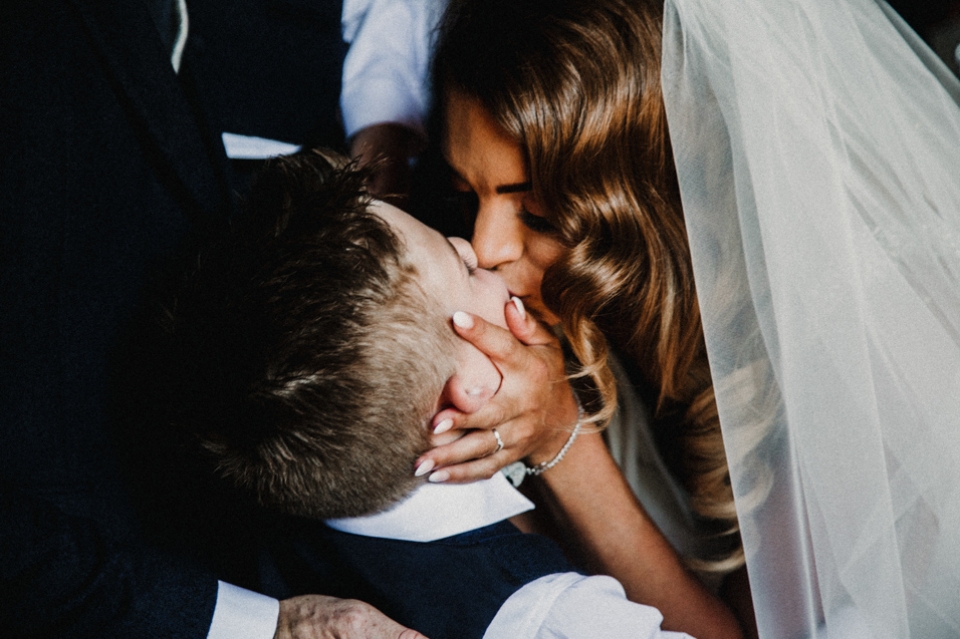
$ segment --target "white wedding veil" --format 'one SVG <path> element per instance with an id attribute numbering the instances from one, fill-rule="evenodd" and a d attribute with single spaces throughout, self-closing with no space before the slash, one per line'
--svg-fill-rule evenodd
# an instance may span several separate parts
<path id="1" fill-rule="evenodd" d="M 707 343 L 761 638 L 960 638 L 960 107 L 960 88 L 951 74 L 886 4 L 872 0 L 666 0 L 664 24 L 663 83 L 670 133 L 679 177 Z"/>

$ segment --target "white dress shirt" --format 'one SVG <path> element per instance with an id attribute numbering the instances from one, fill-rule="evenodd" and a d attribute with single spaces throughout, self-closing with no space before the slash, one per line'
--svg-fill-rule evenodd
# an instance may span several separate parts
<path id="1" fill-rule="evenodd" d="M 424 134 L 424 120 L 430 105 L 429 71 L 435 28 L 446 5 L 446 0 L 344 0 L 342 26 L 343 39 L 350 45 L 344 63 L 340 101 L 345 131 L 348 138 L 360 130 L 372 125 L 387 122 L 403 124 Z"/>
<path id="2" fill-rule="evenodd" d="M 430 103 L 429 71 L 435 28 L 446 5 L 446 0 L 344 0 L 341 19 L 341 30 L 344 41 L 349 44 L 343 67 L 340 103 L 345 135 L 349 138 L 364 128 L 381 123 L 398 123 L 425 135 L 424 122 Z M 233 159 L 261 159 L 297 152 L 301 147 L 286 140 L 273 140 L 223 131 L 222 137 L 227 156 Z M 183 20 L 179 40 L 184 40 L 188 20 Z"/>

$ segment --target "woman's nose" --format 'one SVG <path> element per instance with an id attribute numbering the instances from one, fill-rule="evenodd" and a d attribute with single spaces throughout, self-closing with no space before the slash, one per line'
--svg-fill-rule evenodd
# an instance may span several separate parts
<path id="1" fill-rule="evenodd" d="M 519 218 L 510 206 L 480 202 L 471 243 L 476 254 L 479 268 L 495 269 L 519 260 L 524 252 L 523 236 Z"/>

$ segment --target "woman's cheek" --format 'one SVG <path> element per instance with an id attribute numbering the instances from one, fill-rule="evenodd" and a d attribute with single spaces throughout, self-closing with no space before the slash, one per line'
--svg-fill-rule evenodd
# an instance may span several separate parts
<path id="1" fill-rule="evenodd" d="M 551 327 L 560 323 L 560 319 L 547 309 L 542 299 L 542 287 L 544 274 L 547 269 L 559 260 L 565 248 L 556 240 L 541 237 L 539 242 L 532 245 L 531 258 L 531 277 L 534 282 L 532 286 L 537 292 L 533 306 L 534 313 L 545 323 Z"/>

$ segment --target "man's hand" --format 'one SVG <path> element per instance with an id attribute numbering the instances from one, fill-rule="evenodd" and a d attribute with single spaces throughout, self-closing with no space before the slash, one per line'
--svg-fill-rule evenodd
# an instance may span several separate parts
<path id="1" fill-rule="evenodd" d="M 350 153 L 363 166 L 370 165 L 374 172 L 368 185 L 371 194 L 378 198 L 401 208 L 405 205 L 410 192 L 411 170 L 410 159 L 419 154 L 425 146 L 425 141 L 419 133 L 405 126 L 391 123 L 383 123 L 364 128 L 352 137 Z"/>
<path id="2" fill-rule="evenodd" d="M 305 595 L 280 601 L 280 611 L 277 630 L 273 639 L 428 639 L 421 634 L 404 627 L 388 618 L 375 608 L 363 602 L 317 595 Z"/>

